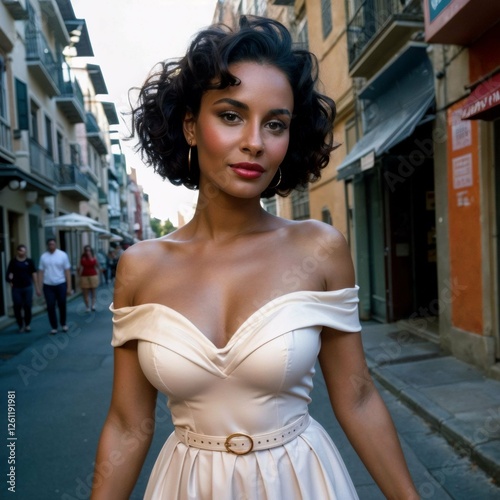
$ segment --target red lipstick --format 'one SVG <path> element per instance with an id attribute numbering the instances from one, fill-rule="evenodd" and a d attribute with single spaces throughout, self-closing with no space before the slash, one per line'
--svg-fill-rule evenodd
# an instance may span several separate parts
<path id="1" fill-rule="evenodd" d="M 243 163 L 237 163 L 229 165 L 235 173 L 239 176 L 245 179 L 256 179 L 260 177 L 265 171 L 263 167 L 256 163 L 241 162 Z"/>

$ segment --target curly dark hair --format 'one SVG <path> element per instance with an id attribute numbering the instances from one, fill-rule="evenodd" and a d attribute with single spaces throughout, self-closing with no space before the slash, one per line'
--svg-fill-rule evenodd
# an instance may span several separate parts
<path id="1" fill-rule="evenodd" d="M 321 170 L 328 165 L 330 153 L 333 149 L 333 126 L 336 110 L 334 101 L 316 90 L 318 79 L 318 63 L 316 57 L 310 52 L 293 46 L 290 34 L 282 24 L 274 20 L 253 16 L 241 16 L 238 30 L 234 31 L 225 25 L 217 24 L 199 32 L 192 41 L 186 55 L 182 59 L 160 63 L 160 70 L 152 74 L 139 91 L 137 106 L 132 109 L 133 128 L 138 138 L 137 148 L 146 164 L 152 167 L 163 179 L 168 178 L 174 185 L 182 185 L 194 189 L 199 188 L 199 169 L 195 147 L 193 151 L 190 170 L 188 166 L 188 145 L 183 132 L 183 120 L 188 111 L 196 117 L 199 111 L 202 95 L 208 90 L 226 88 L 241 83 L 229 70 L 230 65 L 239 62 L 254 62 L 269 64 L 283 71 L 290 83 L 294 99 L 293 117 L 291 122 L 289 148 L 281 165 L 282 179 L 277 188 L 267 188 L 260 196 L 269 198 L 275 194 L 286 196 L 294 189 L 319 179 Z"/>

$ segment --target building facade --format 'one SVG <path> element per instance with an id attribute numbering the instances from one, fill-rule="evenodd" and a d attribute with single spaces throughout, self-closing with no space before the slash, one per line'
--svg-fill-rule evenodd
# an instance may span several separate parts
<path id="1" fill-rule="evenodd" d="M 85 20 L 76 17 L 70 0 L 1 0 L 0 5 L 0 272 L 4 277 L 7 264 L 14 255 L 16 246 L 22 243 L 27 246 L 29 254 L 37 263 L 48 237 L 55 237 L 60 248 L 68 252 L 75 277 L 82 246 L 89 243 L 97 250 L 106 251 L 110 241 L 124 239 L 110 230 L 116 210 L 120 210 L 121 224 L 126 220 L 126 193 L 117 194 L 122 186 L 127 186 L 124 155 L 115 154 L 111 128 L 119 122 L 115 107 L 106 97 L 108 93 L 100 65 L 82 62 L 94 55 Z M 92 222 L 88 228 L 65 227 L 56 223 L 59 216 L 73 213 L 85 216 Z M 11 313 L 10 291 L 0 279 L 0 321 Z"/>
<path id="2" fill-rule="evenodd" d="M 500 248 L 498 244 L 500 219 L 500 3 L 483 0 L 448 0 L 434 1 L 424 0 L 426 41 L 430 44 L 436 80 L 436 118 L 433 129 L 436 170 L 436 209 L 438 256 L 439 310 L 439 334 L 442 345 L 457 357 L 480 366 L 496 377 L 500 377 L 500 331 L 499 306 Z"/>

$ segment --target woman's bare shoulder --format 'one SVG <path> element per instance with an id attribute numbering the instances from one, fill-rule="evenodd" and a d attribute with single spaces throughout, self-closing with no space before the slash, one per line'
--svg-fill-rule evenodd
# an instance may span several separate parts
<path id="1" fill-rule="evenodd" d="M 136 243 L 125 250 L 121 255 L 119 259 L 116 273 L 114 303 L 116 307 L 121 307 L 134 305 L 136 293 L 152 279 L 158 272 L 159 266 L 165 265 L 168 260 L 170 243 L 170 240 L 163 238 L 146 240 Z"/>
<path id="2" fill-rule="evenodd" d="M 315 268 L 321 273 L 326 291 L 355 286 L 354 270 L 350 248 L 342 232 L 330 225 L 316 220 L 301 221 L 291 227 L 291 237 L 294 243 L 304 254 L 309 263 L 308 265 Z"/>
<path id="3" fill-rule="evenodd" d="M 345 238 L 341 231 L 330 225 L 317 220 L 309 219 L 311 220 L 295 221 L 290 227 L 290 237 L 296 240 L 297 244 L 305 245 L 308 252 L 313 248 L 327 248 L 333 251 L 333 249 L 341 249 L 347 247 L 347 243 Z"/>

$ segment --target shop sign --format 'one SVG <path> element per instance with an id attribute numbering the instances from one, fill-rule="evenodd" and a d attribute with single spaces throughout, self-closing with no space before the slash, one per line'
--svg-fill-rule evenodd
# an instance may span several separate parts
<path id="1" fill-rule="evenodd" d="M 361 160 L 361 171 L 364 171 L 372 168 L 375 164 L 375 154 L 373 151 L 368 154 L 362 157 Z"/>
<path id="2" fill-rule="evenodd" d="M 448 5 L 452 3 L 453 0 L 426 0 L 428 1 L 429 9 L 429 13 L 430 21 L 432 22 Z"/>
<path id="3" fill-rule="evenodd" d="M 462 109 L 462 120 L 482 118 L 483 119 L 488 119 L 497 118 L 496 114 L 492 114 L 491 110 L 500 105 L 500 73 L 499 73 L 477 86 L 468 98 Z"/>

